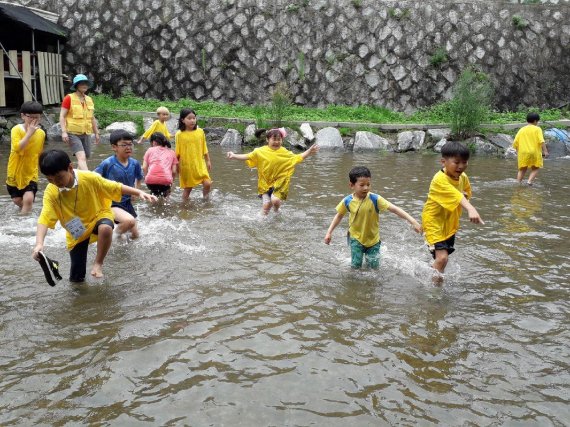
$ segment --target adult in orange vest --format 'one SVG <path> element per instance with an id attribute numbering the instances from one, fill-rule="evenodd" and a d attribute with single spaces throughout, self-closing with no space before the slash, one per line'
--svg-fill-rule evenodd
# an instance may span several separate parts
<path id="1" fill-rule="evenodd" d="M 78 162 L 78 169 L 84 170 L 88 170 L 87 161 L 91 153 L 91 135 L 95 134 L 95 144 L 99 144 L 100 138 L 96 120 L 94 114 L 94 104 L 91 98 L 85 94 L 93 86 L 93 82 L 88 79 L 84 74 L 78 74 L 73 79 L 73 83 L 70 89 L 74 92 L 66 96 L 63 101 L 60 112 L 60 124 L 62 131 L 62 140 L 69 145 Z"/>

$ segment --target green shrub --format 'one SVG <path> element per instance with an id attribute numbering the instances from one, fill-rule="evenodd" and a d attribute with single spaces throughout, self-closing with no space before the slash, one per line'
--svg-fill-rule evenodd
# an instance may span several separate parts
<path id="1" fill-rule="evenodd" d="M 277 126 L 282 126 L 283 121 L 287 114 L 287 111 L 291 104 L 291 96 L 289 90 L 285 82 L 281 82 L 276 85 L 271 98 L 271 118 Z"/>
<path id="2" fill-rule="evenodd" d="M 436 68 L 440 67 L 442 64 L 448 61 L 448 59 L 446 51 L 443 47 L 437 48 L 430 58 L 430 65 Z"/>
<path id="3" fill-rule="evenodd" d="M 523 30 L 525 28 L 529 25 L 527 21 L 525 19 L 518 15 L 514 15 L 512 18 L 512 23 L 515 28 L 519 30 Z"/>
<path id="4" fill-rule="evenodd" d="M 452 134 L 460 138 L 466 138 L 476 133 L 480 125 L 488 119 L 490 115 L 493 96 L 493 89 L 488 76 L 484 73 L 477 71 L 472 68 L 468 68 L 463 71 L 453 87 L 453 95 L 449 104 L 451 119 L 451 126 Z"/>

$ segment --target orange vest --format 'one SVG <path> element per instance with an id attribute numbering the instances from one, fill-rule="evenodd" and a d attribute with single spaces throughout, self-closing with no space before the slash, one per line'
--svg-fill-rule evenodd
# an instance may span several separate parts
<path id="1" fill-rule="evenodd" d="M 68 133 L 79 134 L 93 134 L 92 120 L 94 111 L 94 104 L 92 100 L 89 96 L 85 96 L 85 109 L 80 100 L 79 97 L 75 92 L 70 95 L 71 102 L 70 109 L 66 117 L 66 125 Z"/>

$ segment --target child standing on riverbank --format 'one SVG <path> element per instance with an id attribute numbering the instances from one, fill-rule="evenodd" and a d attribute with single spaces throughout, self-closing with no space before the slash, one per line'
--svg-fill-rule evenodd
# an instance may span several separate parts
<path id="1" fill-rule="evenodd" d="M 189 198 L 192 188 L 199 184 L 202 184 L 203 199 L 207 199 L 210 191 L 212 182 L 209 173 L 212 168 L 207 146 L 205 134 L 203 130 L 197 127 L 197 119 L 195 111 L 191 109 L 181 109 L 178 124 L 179 130 L 175 135 L 175 152 L 179 162 L 179 172 L 180 186 L 183 190 L 182 201 L 186 202 Z"/>
<path id="2" fill-rule="evenodd" d="M 113 220 L 114 216 L 111 210 L 111 200 L 119 201 L 122 195 L 136 196 L 153 203 L 157 198 L 138 189 L 105 179 L 98 174 L 90 171 L 74 170 L 69 157 L 63 150 L 50 150 L 42 153 L 39 159 L 39 168 L 46 177 L 49 183 L 44 191 L 42 211 L 38 219 L 36 235 L 36 243 L 32 253 L 34 259 L 39 260 L 39 252 L 43 250 L 45 238 L 49 227 L 53 229 L 58 221 L 66 230 L 67 247 L 70 252 L 71 264 L 69 281 L 81 283 L 85 279 L 88 248 L 89 243 L 97 241 L 97 253 L 91 271 L 92 276 L 99 278 L 103 276 L 102 266 L 107 253 L 111 245 L 114 225 Z"/>
<path id="3" fill-rule="evenodd" d="M 348 211 L 349 220 L 348 243 L 351 249 L 351 268 L 356 269 L 361 268 L 365 256 L 366 257 L 367 267 L 374 269 L 378 269 L 380 262 L 380 252 L 381 242 L 379 232 L 379 212 L 387 210 L 408 221 L 417 233 L 421 233 L 422 229 L 421 225 L 405 211 L 389 202 L 377 194 L 370 192 L 371 184 L 371 173 L 368 168 L 360 166 L 352 168 L 349 174 L 349 185 L 353 193 L 342 200 L 336 207 L 337 213 L 333 219 L 323 241 L 328 245 L 331 241 L 333 232 Z"/>
<path id="4" fill-rule="evenodd" d="M 20 111 L 23 123 L 13 127 L 11 131 L 11 149 L 8 163 L 6 184 L 8 192 L 14 204 L 18 206 L 22 214 L 26 214 L 31 211 L 37 190 L 38 178 L 38 160 L 44 146 L 46 136 L 39 124 L 43 110 L 42 104 L 34 101 L 29 101 L 22 104 Z"/>
<path id="5" fill-rule="evenodd" d="M 422 212 L 422 223 L 428 247 L 434 259 L 433 268 L 438 272 L 433 281 L 440 284 L 442 280 L 441 274 L 445 271 L 448 260 L 448 256 L 455 251 L 454 245 L 456 233 L 459 227 L 459 221 L 463 208 L 467 210 L 471 223 L 484 224 L 479 214 L 469 201 L 472 195 L 469 179 L 465 173 L 470 155 L 469 149 L 458 142 L 449 141 L 441 149 L 441 161 L 442 169 L 436 173 L 431 182 L 427 199 Z"/>
<path id="6" fill-rule="evenodd" d="M 145 175 L 145 182 L 152 195 L 168 198 L 171 191 L 171 186 L 175 175 L 178 162 L 176 155 L 172 149 L 170 143 L 163 134 L 159 132 L 155 132 L 150 137 L 151 146 L 146 152 L 143 159 L 143 164 L 142 168 Z"/>
<path id="7" fill-rule="evenodd" d="M 167 127 L 166 124 L 170 116 L 169 110 L 165 106 L 161 106 L 156 110 L 157 118 L 152 124 L 143 134 L 137 142 L 137 144 L 141 144 L 145 139 L 149 139 L 152 134 L 156 132 L 160 132 L 165 136 L 167 140 L 171 140 L 171 136 Z"/>
<path id="8" fill-rule="evenodd" d="M 282 147 L 283 139 L 286 135 L 285 129 L 271 129 L 266 133 L 267 145 L 262 147 L 258 147 L 248 154 L 236 154 L 231 151 L 227 153 L 227 159 L 245 160 L 249 168 L 258 168 L 258 193 L 263 202 L 262 214 L 267 215 L 272 207 L 276 213 L 283 202 L 287 199 L 291 176 L 293 175 L 296 165 L 319 150 L 319 146 L 315 144 L 301 154 L 296 154 Z"/>
<path id="9" fill-rule="evenodd" d="M 538 173 L 539 169 L 543 167 L 543 156 L 548 157 L 548 152 L 543 135 L 542 130 L 538 125 L 540 118 L 539 114 L 530 112 L 527 116 L 527 125 L 521 128 L 517 133 L 514 140 L 513 147 L 517 152 L 518 167 L 517 180 L 520 184 L 523 180 L 527 170 L 530 166 L 531 170 L 528 180 L 528 185 L 532 185 Z"/>
<path id="10" fill-rule="evenodd" d="M 115 154 L 102 161 L 101 163 L 94 171 L 98 173 L 104 178 L 121 183 L 127 186 L 139 189 L 143 178 L 142 169 L 139 162 L 131 157 L 133 148 L 133 135 L 124 130 L 116 130 L 111 133 L 110 138 L 111 147 Z M 115 217 L 115 223 L 118 224 L 117 233 L 119 237 L 125 235 L 125 233 L 130 232 L 131 238 L 135 239 L 139 237 L 139 232 L 136 219 L 137 214 L 132 204 L 131 195 L 125 193 L 122 197 L 120 202 L 112 202 L 111 208 Z"/>

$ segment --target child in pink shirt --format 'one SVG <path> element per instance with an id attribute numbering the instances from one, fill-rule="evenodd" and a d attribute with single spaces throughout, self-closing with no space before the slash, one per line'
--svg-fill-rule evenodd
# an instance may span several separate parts
<path id="1" fill-rule="evenodd" d="M 151 194 L 167 198 L 170 193 L 173 180 L 176 172 L 178 161 L 174 151 L 171 148 L 171 144 L 163 134 L 159 132 L 155 132 L 150 137 L 151 146 L 146 152 L 143 159 L 143 171 L 145 175 L 145 182 Z"/>

